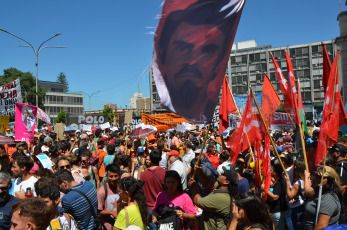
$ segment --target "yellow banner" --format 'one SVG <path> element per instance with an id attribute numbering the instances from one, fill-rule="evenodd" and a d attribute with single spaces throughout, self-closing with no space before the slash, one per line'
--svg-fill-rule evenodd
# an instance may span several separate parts
<path id="1" fill-rule="evenodd" d="M 2 131 L 4 135 L 5 134 L 8 128 L 9 123 L 10 115 L 0 115 L 0 134 Z"/>

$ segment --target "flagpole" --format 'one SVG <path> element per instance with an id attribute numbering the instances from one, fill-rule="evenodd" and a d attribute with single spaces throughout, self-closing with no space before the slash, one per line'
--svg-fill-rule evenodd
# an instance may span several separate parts
<path id="1" fill-rule="evenodd" d="M 305 142 L 303 136 L 303 131 L 301 121 L 299 125 L 298 123 L 299 132 L 300 130 L 300 136 L 302 145 L 304 160 L 307 173 L 308 172 L 309 172 L 308 164 L 307 159 L 306 153 Z M 300 80 L 298 77 L 298 88 L 301 89 L 300 84 Z M 300 92 L 299 92 L 300 94 L 302 93 Z M 335 93 L 334 94 L 335 96 Z"/>
<path id="2" fill-rule="evenodd" d="M 250 89 L 257 108 L 261 118 L 263 124 L 266 130 L 268 136 L 270 140 L 274 150 L 275 154 L 278 159 L 283 170 L 286 176 L 288 176 L 287 171 L 286 171 L 284 166 L 281 160 L 277 150 L 276 147 L 276 146 L 270 134 L 267 126 L 264 119 L 259 106 L 254 93 L 252 89 Z"/>
<path id="3" fill-rule="evenodd" d="M 199 166 L 201 163 L 201 156 L 205 147 L 209 131 L 211 127 L 211 123 L 210 122 L 206 131 L 205 136 L 202 147 L 201 146 L 201 150 L 200 152 L 196 163 L 195 166 Z M 192 178 L 193 179 L 195 178 L 196 172 L 195 168 L 194 167 L 194 172 Z"/>
<path id="4" fill-rule="evenodd" d="M 235 100 L 229 84 L 229 81 L 228 83 L 228 88 L 233 100 L 235 106 L 237 110 L 238 116 L 239 114 L 240 119 L 242 119 L 242 117 L 238 107 Z M 255 162 L 255 160 L 253 151 L 251 147 L 250 141 L 247 133 L 245 133 L 248 143 L 250 147 L 250 150 L 251 156 L 254 162 Z"/>
<path id="5" fill-rule="evenodd" d="M 322 191 L 322 185 L 324 177 L 325 169 L 326 165 L 327 151 L 329 147 L 330 142 L 329 136 L 328 138 L 326 147 L 326 151 L 324 159 L 323 167 L 322 171 L 321 180 L 319 188 L 319 192 L 318 199 L 316 215 L 315 224 L 317 224 L 318 220 L 321 203 Z M 339 65 L 339 55 L 337 58 L 334 82 L 334 86 L 332 90 L 335 92 L 333 92 L 332 101 L 331 111 L 330 116 L 332 112 L 333 112 L 335 95 L 336 87 L 336 82 L 337 72 Z"/>

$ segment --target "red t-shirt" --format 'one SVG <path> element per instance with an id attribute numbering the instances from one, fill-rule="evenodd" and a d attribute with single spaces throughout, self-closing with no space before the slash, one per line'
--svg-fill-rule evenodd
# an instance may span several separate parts
<path id="1" fill-rule="evenodd" d="M 219 166 L 220 162 L 219 157 L 216 155 L 210 155 L 206 154 L 206 155 L 214 167 L 217 168 Z"/>
<path id="2" fill-rule="evenodd" d="M 164 186 L 165 181 L 164 181 L 166 170 L 159 166 L 151 170 L 154 171 L 152 172 L 151 173 L 150 169 L 146 169 L 141 175 L 140 180 L 144 181 L 145 183 L 143 187 L 143 189 L 147 202 L 148 209 L 151 210 L 153 209 L 156 202 L 157 195 L 164 190 L 163 186 Z M 159 177 L 160 181 L 158 179 Z M 154 175 L 156 174 L 157 176 Z"/>

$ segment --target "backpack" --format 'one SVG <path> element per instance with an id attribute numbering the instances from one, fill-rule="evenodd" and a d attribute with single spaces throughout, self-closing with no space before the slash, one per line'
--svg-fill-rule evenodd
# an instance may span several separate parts
<path id="1" fill-rule="evenodd" d="M 99 155 L 104 151 L 100 149 L 96 149 L 98 150 L 95 150 L 95 155 L 90 158 L 90 164 L 93 165 L 97 164 L 99 160 Z M 98 151 L 99 150 L 101 151 Z"/>
<path id="2" fill-rule="evenodd" d="M 181 221 L 178 217 L 176 213 L 176 210 L 184 210 L 180 207 L 176 206 L 172 203 L 167 203 L 169 204 L 161 204 L 157 209 L 157 210 L 159 214 L 158 222 L 158 230 L 172 230 L 181 229 Z M 159 211 L 162 206 L 164 208 L 160 211 Z"/>

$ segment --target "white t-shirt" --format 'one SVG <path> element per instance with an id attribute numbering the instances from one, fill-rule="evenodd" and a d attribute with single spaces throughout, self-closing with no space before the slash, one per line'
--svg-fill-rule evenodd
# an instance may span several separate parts
<path id="1" fill-rule="evenodd" d="M 187 181 L 186 168 L 183 163 L 179 160 L 178 159 L 172 164 L 171 165 L 170 170 L 174 170 L 175 171 L 179 174 L 181 178 L 181 181 L 183 188 L 184 191 L 187 187 Z"/>
<path id="2" fill-rule="evenodd" d="M 300 179 L 300 180 L 297 181 L 293 184 L 295 185 L 299 185 L 299 190 L 297 196 L 295 198 L 295 202 L 291 204 L 289 204 L 290 206 L 290 208 L 294 208 L 298 207 L 304 203 L 305 202 L 304 199 L 304 181 Z"/>
<path id="3" fill-rule="evenodd" d="M 21 177 L 17 178 L 14 183 L 14 187 L 13 194 L 11 194 L 15 196 L 15 192 L 21 192 L 23 189 L 25 193 L 27 189 L 27 188 L 31 188 L 31 192 L 32 190 L 35 198 L 36 196 L 36 195 L 34 187 L 35 182 L 39 180 L 33 176 L 30 177 L 30 178 L 24 181 L 22 181 Z"/>

